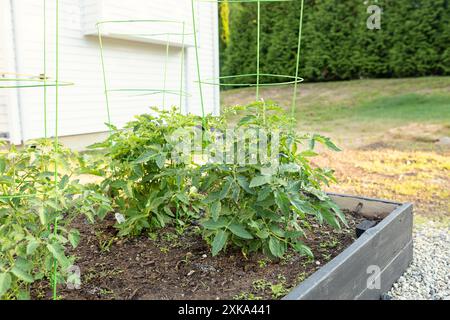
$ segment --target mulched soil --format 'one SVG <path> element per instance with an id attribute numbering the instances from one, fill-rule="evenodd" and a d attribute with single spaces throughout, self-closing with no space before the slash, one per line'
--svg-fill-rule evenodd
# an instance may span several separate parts
<path id="1" fill-rule="evenodd" d="M 193 230 L 179 236 L 174 230 L 169 228 L 159 231 L 156 240 L 144 236 L 131 239 L 115 239 L 116 231 L 113 227 L 114 221 L 109 220 L 97 225 L 90 225 L 83 221 L 77 221 L 75 227 L 81 231 L 82 240 L 78 248 L 70 252 L 77 257 L 76 264 L 81 270 L 81 288 L 73 291 L 60 285 L 59 292 L 62 299 L 77 300 L 111 300 L 186 299 L 190 300 L 203 299 L 280 299 L 302 281 L 344 250 L 355 240 L 355 228 L 363 219 L 355 213 L 346 212 L 349 226 L 339 231 L 325 225 L 321 227 L 313 223 L 313 229 L 307 232 L 305 242 L 313 251 L 316 259 L 310 259 L 291 252 L 284 259 L 270 261 L 261 254 L 255 254 L 246 258 L 238 251 L 228 250 L 216 257 L 212 257 L 206 244 Z M 37 299 L 51 299 L 51 293 L 46 283 L 42 282 L 33 288 L 33 296 Z"/>

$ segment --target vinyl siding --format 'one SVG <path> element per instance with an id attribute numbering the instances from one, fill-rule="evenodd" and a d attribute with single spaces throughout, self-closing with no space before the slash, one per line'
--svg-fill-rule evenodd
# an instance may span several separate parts
<path id="1" fill-rule="evenodd" d="M 2 72 L 7 72 L 6 57 L 7 30 L 8 25 L 6 22 L 8 18 L 7 13 L 6 15 L 8 9 L 6 0 L 0 0 L 0 62 L 0 77 L 2 76 Z M 9 133 L 8 121 L 7 104 L 7 93 L 6 89 L 0 89 L 0 135 L 7 133 Z M 0 81 L 0 85 L 2 84 Z"/>
<path id="2" fill-rule="evenodd" d="M 59 87 L 59 136 L 74 135 L 106 131 L 107 113 L 103 90 L 103 81 L 98 40 L 95 35 L 90 35 L 97 20 L 156 19 L 180 20 L 192 25 L 190 0 L 130 0 L 126 1 L 108 0 L 60 0 L 60 80 L 74 82 L 75 86 Z M 136 39 L 119 39 L 113 35 L 104 38 L 104 48 L 108 87 L 112 89 L 126 88 L 155 89 L 163 89 L 164 77 L 164 66 L 166 59 L 166 44 L 150 43 Z M 17 72 L 37 75 L 43 73 L 43 2 L 32 0 L 13 1 L 14 22 L 16 30 L 16 47 Z M 202 78 L 214 78 L 218 76 L 217 27 L 217 3 L 198 2 L 196 6 L 198 21 L 201 69 Z M 119 127 L 131 119 L 137 114 L 148 112 L 150 106 L 161 107 L 164 100 L 166 109 L 173 105 L 179 105 L 180 96 L 171 94 L 158 94 L 138 96 L 127 93 L 110 93 L 111 122 Z M 22 127 L 24 140 L 43 136 L 44 127 L 43 96 L 43 89 L 26 89 L 19 92 L 22 117 Z M 194 48 L 189 45 L 186 49 L 183 77 L 185 89 L 191 95 L 182 101 L 183 110 L 199 114 L 201 113 Z M 55 1 L 47 0 L 47 75 L 54 79 L 55 75 Z M 173 45 L 169 51 L 166 75 L 166 89 L 178 91 L 181 83 L 181 47 Z M 218 88 L 213 86 L 204 86 L 205 109 L 207 113 L 217 113 L 219 109 L 219 99 Z M 48 127 L 50 133 L 55 132 L 55 88 L 48 88 Z M 149 32 L 164 32 L 161 26 L 149 26 Z"/>

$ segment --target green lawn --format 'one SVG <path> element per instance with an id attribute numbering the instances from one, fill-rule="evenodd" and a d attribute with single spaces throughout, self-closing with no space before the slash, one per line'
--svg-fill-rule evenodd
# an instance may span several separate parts
<path id="1" fill-rule="evenodd" d="M 427 77 L 423 78 L 358 80 L 352 81 L 317 83 L 306 83 L 299 86 L 296 110 L 296 116 L 299 130 L 307 132 L 320 132 L 338 140 L 348 140 L 356 137 L 366 140 L 380 139 L 379 135 L 392 129 L 406 127 L 410 130 L 421 131 L 419 130 L 432 131 L 437 136 L 450 136 L 450 77 Z M 287 86 L 263 87 L 260 92 L 263 99 L 275 101 L 287 109 L 291 107 L 293 87 Z M 250 102 L 255 99 L 255 88 L 242 88 L 222 92 L 222 105 L 226 106 Z M 426 128 L 415 128 L 414 125 L 426 125 Z"/>
<path id="2" fill-rule="evenodd" d="M 405 94 L 378 98 L 365 102 L 362 102 L 355 106 L 351 107 L 347 105 L 326 106 L 307 111 L 308 117 L 303 121 L 308 122 L 326 122 L 343 119 L 351 121 L 363 120 L 366 121 L 388 121 L 393 123 L 418 122 L 441 122 L 450 123 L 450 95 L 436 94 L 425 94 L 409 93 Z M 296 114 L 298 118 L 302 118 L 302 110 Z"/>
<path id="3" fill-rule="evenodd" d="M 424 78 L 394 79 L 381 79 L 301 84 L 298 89 L 297 112 L 298 117 L 308 121 L 330 120 L 337 118 L 360 115 L 364 117 L 370 116 L 383 117 L 382 112 L 391 110 L 393 106 L 397 107 L 397 111 L 391 111 L 396 118 L 400 117 L 403 110 L 407 112 L 413 111 L 412 115 L 408 116 L 410 120 L 435 120 L 441 118 L 437 115 L 441 113 L 448 122 L 450 118 L 450 77 L 426 77 Z M 272 100 L 287 108 L 291 106 L 293 90 L 293 86 L 275 86 L 261 88 L 261 97 L 268 100 Z M 222 92 L 222 105 L 230 105 L 249 102 L 255 100 L 255 88 L 242 88 Z M 369 110 L 373 109 L 374 113 Z"/>

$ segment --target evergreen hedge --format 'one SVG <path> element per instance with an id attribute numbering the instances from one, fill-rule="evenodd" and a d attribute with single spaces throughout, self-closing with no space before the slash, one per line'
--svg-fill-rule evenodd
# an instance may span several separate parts
<path id="1" fill-rule="evenodd" d="M 450 75 L 450 0 L 380 0 L 376 1 L 350 0 L 305 0 L 305 6 L 300 75 L 309 81 L 343 80 L 364 78 L 421 76 L 436 75 Z M 260 61 L 261 73 L 295 75 L 298 28 L 301 1 L 295 1 L 261 3 L 261 42 Z M 229 3 L 230 12 L 229 19 L 220 21 L 229 21 L 230 33 L 228 43 L 221 43 L 221 75 L 251 74 L 256 72 L 256 3 Z M 376 4 L 383 9 L 380 30 L 368 30 L 366 23 L 368 16 L 367 9 L 370 4 Z M 229 83 L 255 82 L 255 77 L 226 80 Z M 262 77 L 261 82 L 279 82 L 278 78 Z"/>

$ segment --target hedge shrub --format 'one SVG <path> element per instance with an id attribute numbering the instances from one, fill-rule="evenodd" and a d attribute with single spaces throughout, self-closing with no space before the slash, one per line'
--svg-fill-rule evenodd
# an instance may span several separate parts
<path id="1" fill-rule="evenodd" d="M 450 0 L 380 0 L 376 2 L 347 0 L 305 0 L 305 7 L 300 75 L 310 81 L 344 80 L 364 78 L 450 75 Z M 261 72 L 265 73 L 294 75 L 297 45 L 298 25 L 301 1 L 261 3 Z M 221 42 L 221 75 L 231 75 L 256 73 L 256 3 L 230 3 L 229 23 L 230 33 L 227 44 Z M 369 30 L 365 24 L 369 16 L 367 9 L 370 4 L 376 4 L 382 8 L 381 30 Z M 274 82 L 277 78 L 263 78 L 262 82 Z M 243 79 L 232 79 L 227 82 L 241 83 Z M 256 79 L 244 79 L 249 82 Z"/>

